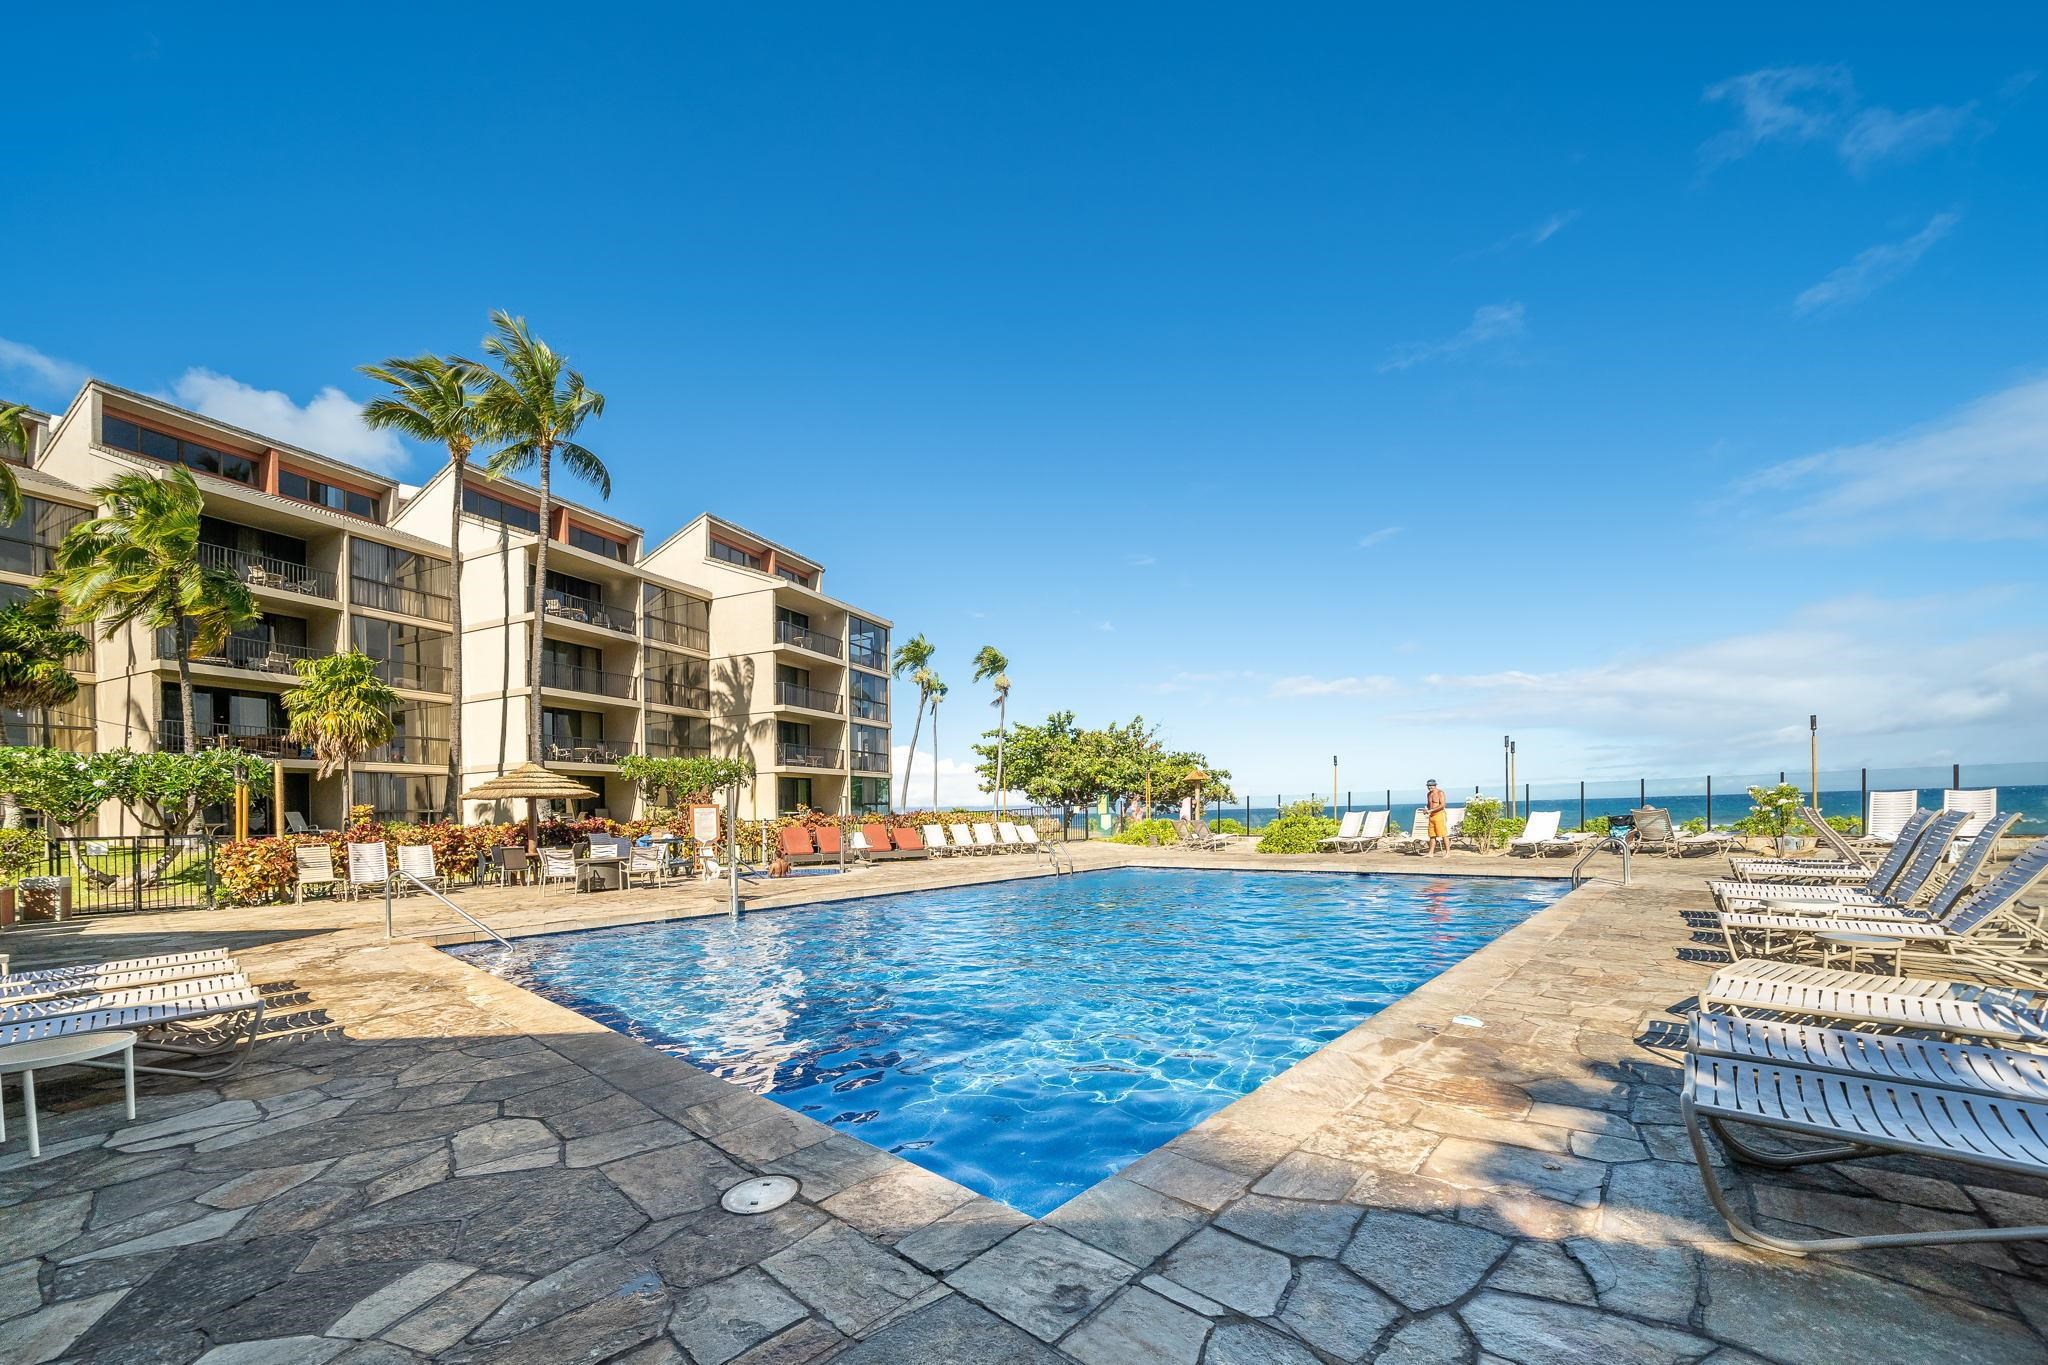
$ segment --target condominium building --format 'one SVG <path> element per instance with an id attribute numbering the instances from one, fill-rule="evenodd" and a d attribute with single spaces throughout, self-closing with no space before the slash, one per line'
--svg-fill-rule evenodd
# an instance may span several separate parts
<path id="1" fill-rule="evenodd" d="M 205 492 L 201 555 L 247 583 L 263 613 L 215 654 L 190 660 L 198 743 L 238 747 L 276 761 L 284 773 L 284 810 L 333 827 L 357 804 L 390 818 L 419 818 L 441 810 L 450 780 L 450 736 L 462 727 L 461 790 L 527 760 L 533 746 L 529 702 L 539 692 L 541 761 L 593 787 L 592 809 L 627 818 L 641 809 L 641 794 L 618 774 L 625 754 L 751 756 L 759 775 L 747 800 L 752 812 L 886 808 L 889 770 L 888 621 L 824 595 L 822 565 L 724 521 L 704 515 L 648 553 L 642 529 L 589 506 L 553 500 L 544 582 L 533 582 L 542 527 L 535 488 L 442 467 L 419 488 L 94 380 L 59 417 L 31 416 L 31 451 L 16 453 L 27 505 L 21 519 L 0 529 L 0 600 L 30 592 L 66 532 L 95 512 L 91 488 L 121 473 L 185 466 Z M 99 639 L 76 670 L 86 685 L 62 714 L 0 713 L 10 742 L 78 748 L 183 748 L 184 730 L 176 680 L 178 641 L 138 627 Z M 394 738 L 357 763 L 351 792 L 286 737 L 282 695 L 295 684 L 294 661 L 353 647 L 371 656 L 400 697 Z M 260 833 L 275 827 L 268 793 L 256 793 L 251 825 Z M 462 639 L 453 636 L 453 558 L 461 560 Z M 450 665 L 460 650 L 463 695 L 453 695 Z M 536 629 L 543 649 L 538 678 L 529 654 Z M 472 806 L 469 819 L 514 813 Z"/>

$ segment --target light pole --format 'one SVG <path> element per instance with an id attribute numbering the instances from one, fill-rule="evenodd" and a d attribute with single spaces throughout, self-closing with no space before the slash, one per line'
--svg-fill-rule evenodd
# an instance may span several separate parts
<path id="1" fill-rule="evenodd" d="M 1511 740 L 1509 748 L 1509 807 L 1508 814 L 1509 818 L 1514 818 L 1516 808 L 1513 798 L 1513 790 L 1515 785 L 1517 742 Z"/>
<path id="2" fill-rule="evenodd" d="M 1811 784 L 1810 792 L 1814 809 L 1817 813 L 1821 807 L 1818 785 L 1817 732 L 1817 714 L 1809 714 L 1810 746 Z"/>
<path id="3" fill-rule="evenodd" d="M 1503 739 L 1503 816 L 1510 816 L 1512 812 L 1512 793 L 1511 738 L 1504 734 Z"/>
<path id="4" fill-rule="evenodd" d="M 1338 774 L 1338 756 L 1332 755 L 1332 786 L 1331 808 L 1333 816 L 1337 812 L 1339 783 Z"/>

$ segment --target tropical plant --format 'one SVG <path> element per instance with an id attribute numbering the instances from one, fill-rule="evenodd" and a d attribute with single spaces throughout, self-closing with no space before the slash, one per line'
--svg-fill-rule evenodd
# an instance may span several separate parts
<path id="1" fill-rule="evenodd" d="M 940 773 L 938 719 L 939 705 L 949 689 L 933 670 L 928 667 L 919 670 L 913 679 L 920 691 L 921 702 L 925 699 L 929 700 L 933 729 L 934 754 L 933 761 L 933 776 L 934 806 L 939 806 L 939 789 Z"/>
<path id="2" fill-rule="evenodd" d="M 62 706 L 77 697 L 78 683 L 68 668 L 69 660 L 89 647 L 86 638 L 63 622 L 61 603 L 51 594 L 39 593 L 0 608 L 0 707 L 21 708 Z"/>
<path id="3" fill-rule="evenodd" d="M 663 804 L 671 806 L 691 801 L 700 801 L 719 791 L 746 785 L 755 774 L 749 758 L 667 757 L 632 754 L 623 757 L 619 765 L 621 777 L 636 783 L 651 796 L 664 798 Z"/>
<path id="4" fill-rule="evenodd" d="M 936 650 L 921 633 L 911 637 L 898 646 L 891 663 L 891 677 L 900 680 L 907 676 L 914 679 L 926 670 Z M 902 779 L 903 808 L 909 810 L 910 779 L 928 694 L 920 686 L 918 706 Z"/>
<path id="5" fill-rule="evenodd" d="M 993 646 L 985 645 L 978 651 L 973 664 L 973 682 L 991 681 L 994 694 L 992 705 L 998 709 L 997 754 L 994 791 L 999 810 L 1005 807 L 1004 766 L 1004 747 L 1006 735 L 1006 705 L 1011 683 L 1008 673 L 1009 660 Z"/>
<path id="6" fill-rule="evenodd" d="M 1250 831 L 1242 821 L 1229 817 L 1213 820 L 1209 826 L 1211 833 L 1219 835 L 1247 835 Z"/>
<path id="7" fill-rule="evenodd" d="M 192 657 L 218 653 L 234 630 L 258 618 L 259 612 L 247 587 L 230 570 L 201 564 L 198 551 L 203 495 L 189 471 L 174 466 L 161 477 L 137 472 L 120 476 L 92 490 L 104 513 L 71 529 L 55 553 L 55 568 L 44 582 L 62 602 L 67 615 L 81 626 L 99 622 L 107 639 L 132 623 L 173 632 L 186 753 L 199 750 L 189 664 Z"/>
<path id="8" fill-rule="evenodd" d="M 19 885 L 23 879 L 43 872 L 50 865 L 47 839 L 41 830 L 30 828 L 0 829 L 0 888 L 11 888 Z"/>
<path id="9" fill-rule="evenodd" d="M 1167 846 L 1178 841 L 1178 833 L 1172 820 L 1162 818 L 1136 821 L 1110 837 L 1109 841 L 1118 844 L 1148 846 Z"/>
<path id="10" fill-rule="evenodd" d="M 341 654 L 294 661 L 299 683 L 281 698 L 288 718 L 288 736 L 295 742 L 312 747 L 322 778 L 342 770 L 347 799 L 354 800 L 353 765 L 366 751 L 391 739 L 395 728 L 391 713 L 401 704 L 397 693 L 376 674 L 377 661 L 353 648 Z"/>
<path id="11" fill-rule="evenodd" d="M 239 781 L 260 792 L 269 786 L 271 768 L 266 760 L 235 749 L 212 748 L 193 753 L 165 752 L 139 753 L 117 751 L 111 775 L 110 792 L 133 812 L 139 824 L 167 835 L 185 835 L 199 829 L 206 807 L 224 805 L 233 799 Z M 145 874 L 145 881 L 154 881 L 174 860 L 177 850 L 168 849 L 154 876 Z"/>
<path id="12" fill-rule="evenodd" d="M 1736 823 L 1735 829 L 1744 834 L 1781 838 L 1785 837 L 1796 827 L 1805 827 L 1798 812 L 1805 796 L 1798 784 L 1782 783 L 1769 786 L 1762 785 L 1749 787 L 1748 792 L 1752 805 L 1749 815 Z"/>
<path id="13" fill-rule="evenodd" d="M 1475 796 L 1466 801 L 1460 829 L 1461 836 L 1484 851 L 1501 847 L 1510 836 L 1506 829 L 1508 820 L 1502 801 Z"/>
<path id="14" fill-rule="evenodd" d="M 26 405 L 0 404 L 0 450 L 12 449 L 25 457 L 29 450 L 30 439 Z M 0 454 L 0 522 L 12 522 L 22 514 L 23 504 L 18 479 L 4 456 Z"/>
<path id="15" fill-rule="evenodd" d="M 1339 821 L 1323 814 L 1324 807 L 1320 800 L 1292 803 L 1279 813 L 1277 818 L 1261 830 L 1257 851 L 1268 853 L 1297 854 L 1313 853 L 1319 851 L 1322 840 L 1334 836 L 1339 828 Z"/>
<path id="16" fill-rule="evenodd" d="M 42 816 L 49 825 L 68 837 L 94 816 L 104 803 L 116 797 L 115 787 L 121 764 L 129 756 L 124 750 L 81 754 L 40 747 L 0 747 L 0 790 L 8 791 L 23 810 Z"/>
<path id="17" fill-rule="evenodd" d="M 417 441 L 444 446 L 452 469 L 450 524 L 450 590 L 452 638 L 456 645 L 449 656 L 449 687 L 456 699 L 464 696 L 462 638 L 463 634 L 461 529 L 468 463 L 478 441 L 488 438 L 487 425 L 481 400 L 486 374 L 468 361 L 425 354 L 359 367 L 360 372 L 387 385 L 390 392 L 367 403 L 361 415 L 366 426 L 395 431 Z M 456 724 L 449 737 L 449 774 L 443 810 L 452 819 L 457 813 L 462 768 L 461 725 Z"/>
<path id="18" fill-rule="evenodd" d="M 610 498 L 611 483 L 608 471 L 596 455 L 574 439 L 586 421 L 603 415 L 605 396 L 588 388 L 583 376 L 529 330 L 525 320 L 499 310 L 491 314 L 495 334 L 483 342 L 485 351 L 502 366 L 498 373 L 475 366 L 484 379 L 479 401 L 485 429 L 492 439 L 506 443 L 486 462 L 485 474 L 494 479 L 537 468 L 540 532 L 535 538 L 529 664 L 533 685 L 528 689 L 529 757 L 537 763 L 542 756 L 541 691 L 543 648 L 541 627 L 553 509 L 552 478 L 556 459 L 570 473 L 596 486 L 602 498 Z"/>

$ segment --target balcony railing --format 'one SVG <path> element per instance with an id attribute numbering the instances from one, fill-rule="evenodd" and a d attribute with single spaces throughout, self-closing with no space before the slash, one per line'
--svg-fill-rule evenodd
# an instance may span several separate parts
<path id="1" fill-rule="evenodd" d="M 781 742 L 777 746 L 777 758 L 780 765 L 824 769 L 837 769 L 840 765 L 840 750 L 812 745 Z"/>
<path id="2" fill-rule="evenodd" d="M 308 758 L 312 756 L 310 748 L 289 739 L 284 727 L 271 727 L 200 723 L 198 748 L 234 748 L 266 758 Z M 159 729 L 159 748 L 168 751 L 182 751 L 184 747 L 184 726 L 180 720 L 164 720 Z"/>
<path id="3" fill-rule="evenodd" d="M 378 579 L 351 574 L 351 596 L 354 604 L 428 620 L 447 622 L 453 619 L 453 604 L 450 596 L 397 585 Z"/>
<path id="4" fill-rule="evenodd" d="M 634 681 L 631 675 L 564 663 L 545 657 L 541 662 L 541 686 L 630 700 L 634 694 Z"/>
<path id="5" fill-rule="evenodd" d="M 548 619 L 590 625 L 628 635 L 636 634 L 636 614 L 631 610 L 554 589 L 547 589 L 543 594 L 543 612 Z M 529 592 L 529 609 L 532 600 Z"/>
<path id="6" fill-rule="evenodd" d="M 886 699 L 876 700 L 856 695 L 851 698 L 851 713 L 855 718 L 867 720 L 887 721 L 889 716 L 889 706 Z"/>
<path id="7" fill-rule="evenodd" d="M 646 633 L 648 641 L 675 645 L 699 652 L 709 653 L 709 635 L 707 629 L 667 619 L 651 614 L 646 617 Z"/>
<path id="8" fill-rule="evenodd" d="M 775 637 L 778 643 L 787 644 L 836 659 L 842 657 L 842 642 L 839 638 L 806 628 L 789 621 L 778 619 L 775 623 Z"/>
<path id="9" fill-rule="evenodd" d="M 653 704 L 701 710 L 710 710 L 710 692 L 708 687 L 672 681 L 664 678 L 649 676 L 645 681 L 648 701 Z"/>
<path id="10" fill-rule="evenodd" d="M 777 701 L 782 705 L 839 713 L 841 709 L 841 697 L 837 694 L 786 682 L 777 682 Z"/>
<path id="11" fill-rule="evenodd" d="M 398 736 L 365 752 L 360 762 L 446 765 L 449 757 L 449 740 L 445 738 L 420 736 Z"/>
<path id="12" fill-rule="evenodd" d="M 223 569 L 234 574 L 250 587 L 270 589 L 330 600 L 336 599 L 336 579 L 333 573 L 273 557 L 201 542 L 198 547 L 200 564 L 205 567 Z"/>
<path id="13" fill-rule="evenodd" d="M 549 761 L 559 763 L 577 763 L 615 765 L 625 756 L 636 752 L 636 746 L 627 741 L 597 741 L 585 743 L 571 740 L 559 743 L 550 742 L 546 747 Z"/>
<path id="14" fill-rule="evenodd" d="M 295 661 L 323 656 L 324 652 L 307 647 L 242 636 L 230 636 L 220 651 L 191 657 L 193 663 L 237 668 L 274 675 L 293 676 Z M 175 662 L 179 654 L 175 632 L 167 628 L 157 631 L 157 655 L 160 660 Z"/>
<path id="15" fill-rule="evenodd" d="M 891 756 L 886 753 L 855 751 L 850 754 L 852 768 L 856 771 L 888 773 L 891 768 Z"/>
<path id="16" fill-rule="evenodd" d="M 393 686 L 412 690 L 445 693 L 449 691 L 452 671 L 447 667 L 400 659 L 375 659 L 375 673 L 383 681 Z"/>
<path id="17" fill-rule="evenodd" d="M 649 739 L 644 746 L 644 750 L 650 757 L 669 758 L 709 758 L 711 754 L 708 746 L 692 746 Z"/>

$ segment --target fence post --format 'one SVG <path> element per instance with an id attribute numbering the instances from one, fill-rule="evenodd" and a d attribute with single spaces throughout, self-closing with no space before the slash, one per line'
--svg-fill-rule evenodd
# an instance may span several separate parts
<path id="1" fill-rule="evenodd" d="M 1524 788 L 1523 814 L 1525 819 L 1527 818 L 1531 803 L 1530 796 L 1531 784 L 1525 782 Z"/>
<path id="2" fill-rule="evenodd" d="M 1579 827 L 1582 831 L 1587 824 L 1586 808 L 1585 781 L 1581 780 L 1579 784 L 1579 797 L 1580 817 Z"/>
<path id="3" fill-rule="evenodd" d="M 1347 788 L 1345 795 L 1345 802 L 1344 813 L 1348 815 L 1351 811 L 1352 807 L 1352 799 L 1353 793 Z"/>
<path id="4" fill-rule="evenodd" d="M 1647 806 L 1646 793 L 1646 779 L 1639 777 L 1639 808 Z"/>
<path id="5" fill-rule="evenodd" d="M 1712 801 L 1713 797 L 1711 775 L 1706 776 L 1706 823 L 1709 830 L 1713 829 L 1712 812 Z"/>
<path id="6" fill-rule="evenodd" d="M 1392 805 L 1391 804 L 1391 789 L 1386 789 L 1386 804 L 1385 809 L 1391 814 Z"/>
<path id="7" fill-rule="evenodd" d="M 1859 828 L 1867 835 L 1868 789 L 1868 771 L 1865 767 L 1860 770 L 1860 802 L 1858 812 Z"/>
<path id="8" fill-rule="evenodd" d="M 1952 789 L 1959 790 L 1961 786 L 1960 779 L 1960 764 L 1952 764 Z"/>

